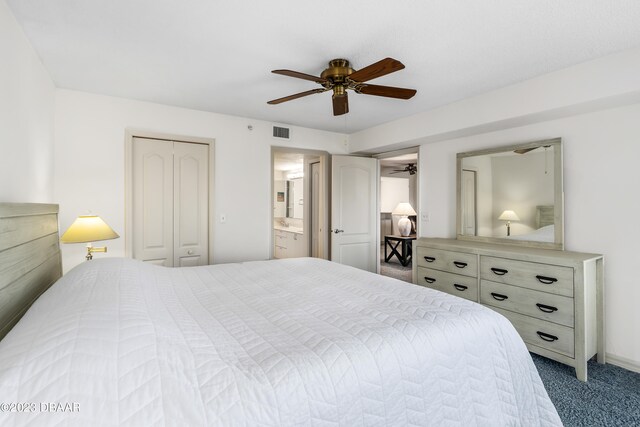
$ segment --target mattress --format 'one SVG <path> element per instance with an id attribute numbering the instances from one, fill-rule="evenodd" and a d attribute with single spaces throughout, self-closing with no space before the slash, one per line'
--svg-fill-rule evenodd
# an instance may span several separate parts
<path id="1" fill-rule="evenodd" d="M 0 344 L 0 424 L 4 426 L 42 425 L 143 426 L 258 426 L 443 426 L 543 426 L 562 425 L 522 340 L 507 319 L 483 306 L 440 292 L 322 260 L 306 258 L 169 269 L 125 259 L 109 258 L 82 263 L 46 291 Z"/>

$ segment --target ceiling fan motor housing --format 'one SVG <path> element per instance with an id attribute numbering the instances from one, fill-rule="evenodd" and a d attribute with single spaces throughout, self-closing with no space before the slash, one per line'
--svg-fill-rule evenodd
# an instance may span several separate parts
<path id="1" fill-rule="evenodd" d="M 345 59 L 336 59 L 329 61 L 329 67 L 321 73 L 321 77 L 328 80 L 334 84 L 341 84 L 346 82 L 346 78 L 354 72 L 354 70 L 350 65 L 349 61 Z"/>

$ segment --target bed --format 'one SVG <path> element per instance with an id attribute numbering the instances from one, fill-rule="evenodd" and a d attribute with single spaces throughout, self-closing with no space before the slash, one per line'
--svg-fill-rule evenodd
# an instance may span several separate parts
<path id="1" fill-rule="evenodd" d="M 447 294 L 318 259 L 302 258 L 183 268 L 165 268 L 127 259 L 107 258 L 82 263 L 59 280 L 40 297 L 0 343 L 0 393 L 2 403 L 14 404 L 0 411 L 0 425 L 92 425 L 97 426 L 138 425 L 341 425 L 348 426 L 505 425 L 540 426 L 562 425 L 522 341 L 507 319 L 487 308 Z"/>
<path id="2" fill-rule="evenodd" d="M 536 207 L 536 213 L 535 217 L 536 229 L 530 232 L 523 234 L 507 236 L 506 239 L 513 240 L 521 240 L 535 242 L 549 242 L 553 243 L 555 240 L 555 220 L 554 205 L 541 205 Z"/>

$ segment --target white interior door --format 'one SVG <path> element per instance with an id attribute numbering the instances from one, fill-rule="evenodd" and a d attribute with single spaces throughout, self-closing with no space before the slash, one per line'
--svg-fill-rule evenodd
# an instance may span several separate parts
<path id="1" fill-rule="evenodd" d="M 462 199 L 462 220 L 463 234 L 473 236 L 477 234 L 476 226 L 477 222 L 476 211 L 476 172 L 472 170 L 465 170 L 462 171 L 463 186 L 462 184 L 463 192 Z"/>
<path id="2" fill-rule="evenodd" d="M 360 157 L 333 155 L 332 159 L 331 206 L 331 260 L 339 263 L 353 266 L 367 271 L 376 272 L 378 260 L 377 227 L 377 197 L 378 163 L 377 159 Z"/>
<path id="3" fill-rule="evenodd" d="M 208 172 L 208 145 L 141 138 L 135 137 L 133 141 L 132 160 L 133 171 L 132 178 L 132 258 L 168 267 L 179 266 L 204 265 L 208 263 Z"/>
<path id="4" fill-rule="evenodd" d="M 140 138 L 134 138 L 133 145 L 133 225 L 132 229 L 133 249 L 133 258 L 150 262 L 158 265 L 173 266 L 173 184 L 173 142 Z"/>
<path id="5" fill-rule="evenodd" d="M 208 145 L 174 142 L 174 151 L 174 238 L 173 265 L 182 267 L 208 264 Z"/>
<path id="6" fill-rule="evenodd" d="M 310 164 L 311 174 L 311 235 L 311 257 L 321 257 L 322 250 L 320 245 L 321 227 L 321 220 L 320 216 L 321 212 L 320 207 L 320 199 L 321 173 L 320 162 L 315 162 Z"/>

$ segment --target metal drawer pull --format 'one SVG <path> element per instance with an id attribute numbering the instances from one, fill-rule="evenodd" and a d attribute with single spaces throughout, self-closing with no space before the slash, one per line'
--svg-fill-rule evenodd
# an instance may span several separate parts
<path id="1" fill-rule="evenodd" d="M 499 301 L 503 301 L 509 298 L 505 295 L 492 292 L 491 295 L 495 300 Z"/>
<path id="2" fill-rule="evenodd" d="M 453 262 L 453 263 L 456 267 L 461 268 L 465 268 L 467 265 L 467 263 L 456 261 Z"/>
<path id="3" fill-rule="evenodd" d="M 558 308 L 552 306 L 544 305 L 546 304 L 537 303 L 536 305 L 539 309 L 540 310 L 546 313 L 552 313 L 558 310 Z"/>
<path id="4" fill-rule="evenodd" d="M 542 283 L 545 284 L 553 284 L 551 283 L 557 282 L 558 279 L 550 277 L 538 275 L 536 275 L 537 280 Z"/>
<path id="5" fill-rule="evenodd" d="M 459 291 L 464 291 L 469 288 L 468 287 L 464 285 L 457 284 L 453 284 L 454 288 Z"/>
<path id="6" fill-rule="evenodd" d="M 537 330 L 537 335 L 543 340 L 549 342 L 553 342 L 559 339 L 558 337 L 553 335 L 538 331 Z"/>
<path id="7" fill-rule="evenodd" d="M 501 276 L 506 274 L 507 272 L 508 274 L 508 270 L 499 268 L 491 268 L 491 271 L 495 274 Z"/>
<path id="8" fill-rule="evenodd" d="M 427 283 L 433 283 L 437 280 L 434 278 L 432 278 L 425 276 L 424 279 Z"/>
<path id="9" fill-rule="evenodd" d="M 430 262 L 434 262 L 436 258 L 435 257 L 425 256 L 424 257 L 425 261 Z"/>

